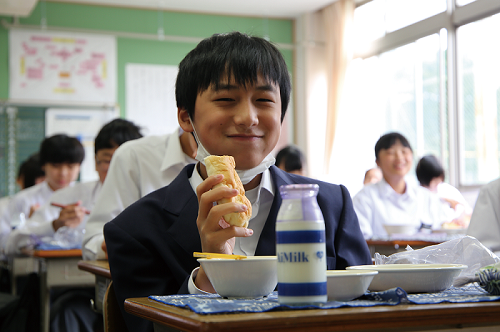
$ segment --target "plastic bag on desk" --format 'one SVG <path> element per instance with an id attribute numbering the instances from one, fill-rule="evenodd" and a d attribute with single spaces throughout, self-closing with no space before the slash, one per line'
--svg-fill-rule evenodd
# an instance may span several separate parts
<path id="1" fill-rule="evenodd" d="M 415 250 L 411 249 L 411 247 L 407 247 L 407 251 L 395 253 L 389 256 L 381 255 L 376 252 L 374 256 L 376 265 L 389 264 L 463 264 L 468 266 L 463 270 L 457 278 L 469 277 L 473 277 L 480 268 L 500 261 L 500 258 L 493 253 L 474 237 L 468 236 L 463 237 L 451 240 L 435 245 L 430 246 Z"/>
<path id="2" fill-rule="evenodd" d="M 84 228 L 80 227 L 70 228 L 72 227 L 63 226 L 58 229 L 54 235 L 54 241 L 62 248 L 80 248 L 82 243 L 85 232 Z"/>

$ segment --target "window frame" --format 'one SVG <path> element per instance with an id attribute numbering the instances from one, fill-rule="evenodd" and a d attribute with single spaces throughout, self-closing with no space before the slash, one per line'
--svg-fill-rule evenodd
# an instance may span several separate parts
<path id="1" fill-rule="evenodd" d="M 500 13 L 500 0 L 477 0 L 462 6 L 456 5 L 456 0 L 447 0 L 447 10 L 395 31 L 390 32 L 366 45 L 362 51 L 354 52 L 353 59 L 359 58 L 364 59 L 383 53 L 414 42 L 419 39 L 434 34 L 439 34 L 442 29 L 447 29 L 448 50 L 447 55 L 447 95 L 441 99 L 441 116 L 443 116 L 447 103 L 448 111 L 448 119 L 447 117 L 449 165 L 448 177 L 450 184 L 461 189 L 478 189 L 483 184 L 469 185 L 462 185 L 461 176 L 463 167 L 460 154 L 463 150 L 464 146 L 463 120 L 460 116 L 461 112 L 459 100 L 460 92 L 460 76 L 458 72 L 456 31 L 459 27 L 491 16 Z M 357 6 L 364 5 L 370 1 L 357 1 Z"/>

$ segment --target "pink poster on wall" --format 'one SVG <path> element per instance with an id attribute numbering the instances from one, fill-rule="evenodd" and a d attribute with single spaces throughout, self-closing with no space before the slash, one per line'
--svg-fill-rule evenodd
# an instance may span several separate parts
<path id="1" fill-rule="evenodd" d="M 9 57 L 10 79 L 9 99 L 19 100 L 62 101 L 107 104 L 116 104 L 116 39 L 112 36 L 33 30 L 11 29 L 9 33 Z"/>

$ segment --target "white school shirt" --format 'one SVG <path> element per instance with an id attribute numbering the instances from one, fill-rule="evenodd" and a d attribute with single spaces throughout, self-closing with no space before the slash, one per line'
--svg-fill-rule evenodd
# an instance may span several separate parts
<path id="1" fill-rule="evenodd" d="M 101 187 L 100 180 L 83 183 L 76 183 L 75 185 L 55 191 L 44 204 L 33 214 L 31 218 L 27 219 L 24 224 L 12 231 L 8 238 L 4 249 L 6 254 L 15 254 L 20 252 L 20 249 L 30 244 L 32 235 L 37 236 L 38 238 L 54 236 L 55 232 L 52 222 L 59 217 L 61 208 L 52 206 L 51 203 L 57 203 L 65 205 L 75 203 L 81 200 L 81 206 L 85 206 L 88 210 L 92 210 Z M 84 228 L 88 217 L 87 215 L 78 228 Z"/>
<path id="2" fill-rule="evenodd" d="M 185 155 L 182 149 L 179 138 L 183 130 L 179 129 L 170 134 L 161 136 L 149 136 L 126 142 L 115 151 L 99 197 L 86 224 L 86 230 L 82 246 L 83 258 L 87 260 L 104 259 L 106 255 L 100 247 L 104 239 L 103 228 L 105 224 L 113 219 L 128 206 L 151 192 L 169 184 L 180 172 L 186 165 L 197 161 Z"/>
<path id="3" fill-rule="evenodd" d="M 272 206 L 275 193 L 274 194 L 273 184 L 269 169 L 268 169 L 262 173 L 262 177 L 259 186 L 251 190 L 246 191 L 245 194 L 252 205 L 252 215 L 250 219 L 248 228 L 253 229 L 253 235 L 249 237 L 235 237 L 235 246 L 233 250 L 233 254 L 239 255 L 254 256 L 258 241 Z M 205 294 L 208 293 L 196 287 L 194 280 L 198 272 L 199 266 L 192 271 L 188 284 L 188 290 L 190 294 Z M 190 179 L 189 179 L 191 186 L 195 192 L 198 185 L 201 184 L 203 180 L 195 167 L 195 169 Z"/>
<path id="4" fill-rule="evenodd" d="M 500 257 L 500 179 L 497 179 L 483 186 L 480 191 L 474 207 L 469 226 L 466 234 L 474 237 Z"/>
<path id="5" fill-rule="evenodd" d="M 356 194 L 353 199 L 353 205 L 358 218 L 361 230 L 365 239 L 388 236 L 383 225 L 413 225 L 417 230 L 423 224 L 431 226 L 433 228 L 440 228 L 441 223 L 451 221 L 455 216 L 454 210 L 443 205 L 439 197 L 427 189 L 411 181 L 406 180 L 406 191 L 402 194 L 397 193 L 383 178 L 381 181 L 363 187 L 361 191 Z"/>
<path id="6" fill-rule="evenodd" d="M 47 201 L 54 192 L 49 186 L 47 182 L 44 181 L 40 183 L 20 191 L 12 197 L 7 207 L 0 217 L 0 225 L 10 225 L 10 226 L 5 235 L 2 228 L 2 236 L 0 239 L 0 245 L 3 251 L 12 226 L 18 224 L 29 217 L 30 210 L 31 206 L 38 204 L 41 206 Z"/>
<path id="7" fill-rule="evenodd" d="M 437 193 L 440 198 L 444 198 L 449 199 L 456 201 L 461 204 L 456 207 L 457 214 L 460 214 L 462 212 L 468 215 L 472 214 L 472 209 L 458 189 L 448 183 L 442 182 L 437 187 Z M 445 204 L 449 204 L 448 202 L 444 201 Z"/>

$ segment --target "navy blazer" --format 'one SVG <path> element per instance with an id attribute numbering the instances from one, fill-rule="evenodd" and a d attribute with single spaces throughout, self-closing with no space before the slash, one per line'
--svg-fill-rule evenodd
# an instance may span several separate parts
<path id="1" fill-rule="evenodd" d="M 191 164 L 186 166 L 171 184 L 149 194 L 128 207 L 113 220 L 104 226 L 104 234 L 108 252 L 109 262 L 115 292 L 127 325 L 130 331 L 154 331 L 151 322 L 124 312 L 123 305 L 125 299 L 135 297 L 145 297 L 151 295 L 167 295 L 187 292 L 187 283 L 190 272 L 200 265 L 192 253 L 201 251 L 201 244 L 196 223 L 198 212 L 198 201 L 189 181 L 195 165 Z M 271 165 L 270 171 L 273 182 L 275 195 L 271 209 L 257 244 L 255 255 L 275 255 L 275 223 L 282 200 L 279 191 L 279 186 L 289 184 L 316 183 L 320 186 L 317 199 L 325 220 L 327 259 L 328 270 L 344 269 L 348 266 L 373 263 L 367 245 L 362 235 L 349 193 L 345 187 L 287 173 Z"/>

